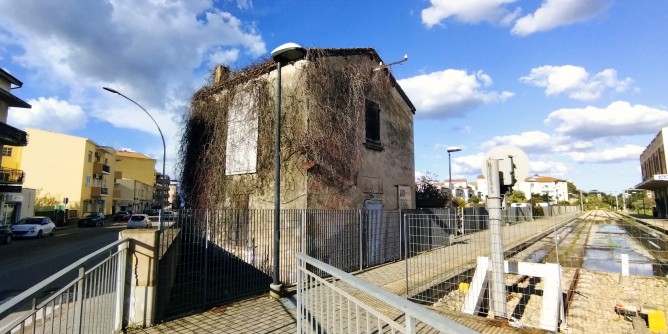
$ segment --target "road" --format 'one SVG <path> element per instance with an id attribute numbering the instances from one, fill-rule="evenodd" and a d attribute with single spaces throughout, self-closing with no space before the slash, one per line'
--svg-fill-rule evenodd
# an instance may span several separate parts
<path id="1" fill-rule="evenodd" d="M 0 245 L 0 303 L 26 290 L 83 257 L 119 239 L 119 232 L 125 228 L 126 222 L 115 222 L 107 221 L 103 227 L 71 228 L 60 228 L 56 230 L 55 236 L 51 237 L 47 236 L 40 239 L 14 239 L 10 245 Z M 57 289 L 66 282 L 57 282 L 56 286 L 51 286 L 46 293 Z"/>

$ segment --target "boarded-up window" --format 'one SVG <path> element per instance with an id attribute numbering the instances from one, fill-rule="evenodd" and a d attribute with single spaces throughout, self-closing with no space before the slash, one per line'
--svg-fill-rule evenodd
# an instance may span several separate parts
<path id="1" fill-rule="evenodd" d="M 226 149 L 226 175 L 247 174 L 256 172 L 257 164 L 258 119 L 256 107 L 257 104 L 253 94 L 249 92 L 240 92 L 235 95 L 228 112 L 228 127 Z"/>

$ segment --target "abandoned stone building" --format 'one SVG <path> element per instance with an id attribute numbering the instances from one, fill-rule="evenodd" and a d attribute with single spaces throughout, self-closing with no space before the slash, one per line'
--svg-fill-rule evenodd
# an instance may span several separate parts
<path id="1" fill-rule="evenodd" d="M 414 145 L 413 120 L 415 108 L 373 48 L 329 49 L 307 49 L 305 58 L 282 65 L 281 150 L 280 202 L 283 209 L 341 209 L 382 208 L 387 209 L 414 208 Z M 277 71 L 275 62 L 268 60 L 236 72 L 222 66 L 216 67 L 209 83 L 194 94 L 186 121 L 182 146 L 183 185 L 189 207 L 203 208 L 271 209 L 274 202 L 274 148 Z"/>

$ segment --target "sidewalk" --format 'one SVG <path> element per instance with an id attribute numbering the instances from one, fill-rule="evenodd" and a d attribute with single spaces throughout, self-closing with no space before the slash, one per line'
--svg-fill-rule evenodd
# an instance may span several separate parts
<path id="1" fill-rule="evenodd" d="M 148 334 L 167 333 L 187 334 L 191 333 L 218 333 L 222 334 L 253 333 L 296 333 L 296 302 L 294 297 L 282 298 L 278 301 L 266 296 L 262 296 L 221 307 L 217 307 L 207 311 L 145 329 L 128 329 L 127 333 L 144 333 Z"/>

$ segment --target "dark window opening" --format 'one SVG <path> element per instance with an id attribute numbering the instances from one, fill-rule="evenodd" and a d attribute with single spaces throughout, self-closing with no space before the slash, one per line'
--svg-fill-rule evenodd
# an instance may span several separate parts
<path id="1" fill-rule="evenodd" d="M 380 137 L 380 109 L 379 105 L 375 102 L 367 100 L 365 110 L 365 122 L 366 138 L 365 147 L 376 150 L 381 150 L 383 149 Z"/>

